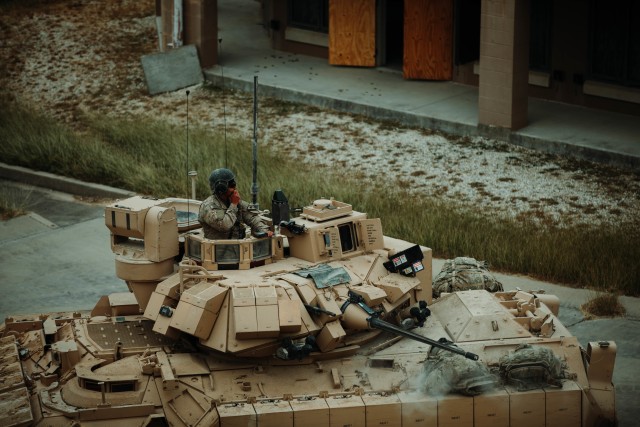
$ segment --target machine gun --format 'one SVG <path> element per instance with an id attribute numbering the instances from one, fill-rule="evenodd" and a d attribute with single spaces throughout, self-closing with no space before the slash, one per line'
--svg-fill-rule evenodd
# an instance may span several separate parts
<path id="1" fill-rule="evenodd" d="M 362 328 L 377 329 L 389 332 L 395 335 L 403 336 L 422 343 L 461 355 L 471 360 L 479 360 L 478 355 L 464 350 L 445 340 L 436 341 L 422 336 L 380 319 L 381 312 L 375 310 L 368 306 L 362 296 L 350 290 L 349 291 L 349 296 L 340 308 L 344 316 L 350 316 L 354 314 L 347 312 L 347 308 L 351 305 L 357 306 L 359 310 L 363 310 L 366 317 L 366 327 L 362 318 Z M 419 326 L 423 325 L 427 318 L 431 313 L 425 301 L 420 301 L 417 307 L 413 307 L 409 312 Z M 333 317 L 335 314 L 327 310 L 307 304 L 303 304 L 310 314 L 326 314 Z"/>
<path id="2" fill-rule="evenodd" d="M 403 336 L 432 346 L 461 355 L 471 360 L 478 360 L 479 356 L 473 353 L 465 351 L 459 348 L 449 344 L 446 340 L 436 341 L 407 330 L 387 322 L 379 318 L 380 312 L 375 311 L 366 305 L 363 297 L 349 290 L 349 298 L 340 309 L 344 312 L 349 304 L 356 304 L 368 314 L 367 322 L 370 328 L 384 330 L 393 334 Z M 411 314 L 417 316 L 418 324 L 423 325 L 430 312 L 426 306 L 426 302 L 421 301 Z"/>
<path id="3" fill-rule="evenodd" d="M 328 315 L 335 318 L 336 314 L 328 310 L 319 307 L 304 303 L 304 306 L 308 313 L 317 315 L 322 314 Z"/>
<path id="4" fill-rule="evenodd" d="M 375 317 L 369 317 L 368 322 L 371 328 L 383 330 L 393 334 L 402 336 L 436 347 L 461 355 L 473 361 L 480 359 L 478 355 L 470 352 L 466 352 L 460 348 L 450 345 L 445 342 L 436 341 L 425 337 L 404 329 Z"/>

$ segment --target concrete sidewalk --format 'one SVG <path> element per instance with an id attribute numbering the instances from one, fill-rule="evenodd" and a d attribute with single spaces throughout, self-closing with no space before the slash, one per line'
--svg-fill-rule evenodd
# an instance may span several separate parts
<path id="1" fill-rule="evenodd" d="M 640 169 L 640 117 L 529 98 L 529 125 L 515 133 L 495 128 L 478 128 L 478 88 L 451 82 L 415 81 L 404 80 L 399 71 L 385 68 L 359 68 L 330 66 L 327 60 L 273 50 L 261 23 L 259 3 L 251 0 L 219 0 L 219 65 L 205 71 L 206 78 L 217 85 L 253 92 L 253 78 L 258 75 L 260 95 L 363 115 L 379 119 L 392 120 L 413 126 L 418 126 L 460 135 L 484 135 L 542 151 Z"/>

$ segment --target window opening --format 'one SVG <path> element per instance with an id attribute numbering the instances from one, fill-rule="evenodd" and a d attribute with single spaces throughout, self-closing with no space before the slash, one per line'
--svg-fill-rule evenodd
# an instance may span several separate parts
<path id="1" fill-rule="evenodd" d="M 201 249 L 201 242 L 198 241 L 194 239 L 189 239 L 187 240 L 188 244 L 188 251 L 189 257 L 196 259 L 200 261 L 202 260 Z"/>
<path id="2" fill-rule="evenodd" d="M 591 0 L 590 6 L 589 75 L 594 79 L 627 86 L 640 86 L 640 3 L 634 0 L 621 0 L 614 3 L 602 0 Z"/>
<path id="3" fill-rule="evenodd" d="M 341 244 L 341 249 L 343 253 L 349 252 L 355 250 L 355 232 L 353 227 L 353 223 L 349 223 L 347 224 L 343 224 L 338 226 Z"/>
<path id="4" fill-rule="evenodd" d="M 254 261 L 263 259 L 267 258 L 271 256 L 271 239 L 264 239 L 253 242 L 253 259 Z"/>
<path id="5" fill-rule="evenodd" d="M 319 32 L 328 33 L 329 9 L 329 0 L 289 0 L 288 15 L 288 25 L 290 26 Z"/>
<path id="6" fill-rule="evenodd" d="M 547 72 L 551 72 L 551 48 L 552 26 L 553 4 L 552 0 L 537 0 L 530 3 L 530 30 L 529 53 L 529 69 L 537 71 Z"/>
<path id="7" fill-rule="evenodd" d="M 238 263 L 240 260 L 240 252 L 238 244 L 215 244 L 215 263 Z"/>

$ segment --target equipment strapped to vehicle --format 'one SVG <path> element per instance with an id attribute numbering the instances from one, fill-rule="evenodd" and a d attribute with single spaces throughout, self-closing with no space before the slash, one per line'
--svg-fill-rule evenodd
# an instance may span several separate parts
<path id="1" fill-rule="evenodd" d="M 452 392 L 470 396 L 478 395 L 495 387 L 498 382 L 498 378 L 492 374 L 484 363 L 466 358 L 453 353 L 435 348 L 425 362 L 425 373 L 426 375 L 424 389 L 429 395 L 444 395 Z"/>
<path id="2" fill-rule="evenodd" d="M 460 291 L 483 289 L 492 292 L 503 291 L 503 286 L 488 270 L 488 262 L 484 261 L 477 261 L 476 259 L 468 257 L 458 257 L 452 260 L 446 260 L 441 271 L 434 280 L 432 293 L 435 298 L 439 297 L 441 293 L 448 293 Z"/>
<path id="3" fill-rule="evenodd" d="M 514 351 L 502 357 L 499 362 L 499 369 L 500 375 L 504 382 L 515 386 L 521 391 L 544 387 L 562 387 L 561 380 L 565 378 L 565 367 L 563 362 L 555 355 L 551 349 L 541 346 L 535 346 L 528 344 L 521 344 Z"/>

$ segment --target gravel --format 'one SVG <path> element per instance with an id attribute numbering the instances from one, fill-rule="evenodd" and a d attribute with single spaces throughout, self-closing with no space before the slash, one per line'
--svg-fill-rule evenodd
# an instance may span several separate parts
<path id="1" fill-rule="evenodd" d="M 316 167 L 342 167 L 361 179 L 363 187 L 370 180 L 386 179 L 393 185 L 403 185 L 417 197 L 438 197 L 476 209 L 494 212 L 499 217 L 534 219 L 542 224 L 614 226 L 623 222 L 640 225 L 640 177 L 632 171 L 549 155 L 485 138 L 457 137 L 341 113 L 311 108 L 278 108 L 278 102 L 271 100 L 260 112 L 261 124 L 260 142 Z M 147 115 L 179 124 L 185 121 L 184 91 L 151 97 L 147 93 L 140 61 L 140 56 L 157 51 L 153 0 L 80 0 L 72 2 L 8 1 L 0 9 L 0 91 L 11 94 L 44 110 L 74 127 L 80 114 L 102 114 L 118 116 Z M 223 101 L 219 92 L 196 86 L 191 89 L 189 119 L 194 124 L 220 129 L 226 125 L 227 132 L 241 132 L 249 137 L 252 131 L 251 94 L 228 92 Z"/>

